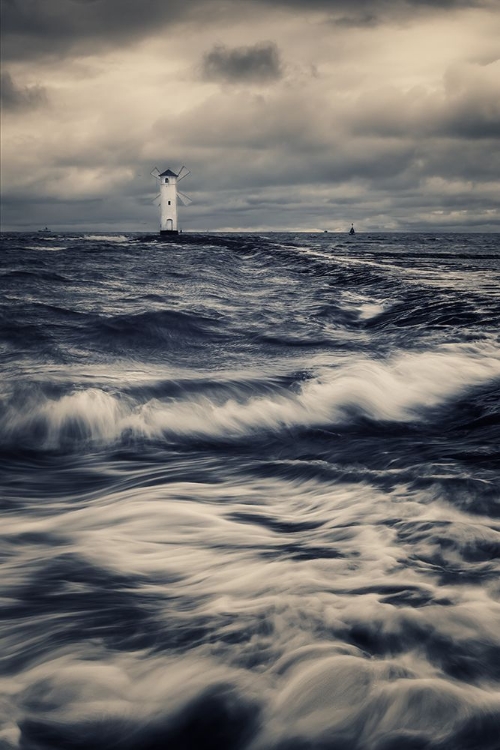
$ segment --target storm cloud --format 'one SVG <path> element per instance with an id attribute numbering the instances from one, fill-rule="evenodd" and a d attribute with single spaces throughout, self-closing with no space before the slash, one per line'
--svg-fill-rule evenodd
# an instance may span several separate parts
<path id="1" fill-rule="evenodd" d="M 282 75 L 282 69 L 279 51 L 275 43 L 269 42 L 265 42 L 250 46 L 246 46 L 234 48 L 229 48 L 223 45 L 217 45 L 203 56 L 202 75 L 207 80 L 219 80 L 229 82 L 249 82 L 256 81 L 260 82 L 279 79 Z"/>
<path id="2" fill-rule="evenodd" d="M 6 110 L 17 110 L 34 109 L 47 104 L 47 96 L 45 90 L 41 87 L 36 85 L 21 87 L 17 86 L 10 75 L 7 71 L 0 74 L 0 99 L 2 107 Z"/>
<path id="3" fill-rule="evenodd" d="M 170 24 L 181 16 L 187 15 L 182 3 L 171 0 L 167 2 L 156 0 L 76 0 L 2 0 L 2 20 L 4 39 L 2 53 L 6 59 L 18 59 L 63 53 L 73 48 L 80 52 L 90 49 L 99 49 L 117 44 L 129 43 L 166 24 Z"/>
<path id="4" fill-rule="evenodd" d="M 231 19 L 245 11 L 244 6 L 252 6 L 252 14 L 263 14 L 268 9 L 281 9 L 298 13 L 318 12 L 323 14 L 322 21 L 347 26 L 368 26 L 411 18 L 412 16 L 466 8 L 495 8 L 497 0 L 357 0 L 355 4 L 350 0 L 310 0 L 305 9 L 302 0 L 251 0 L 229 4 L 223 0 L 140 0 L 36 0 L 2 0 L 2 21 L 4 32 L 3 54 L 8 60 L 47 54 L 59 54 L 72 48 L 82 51 L 87 47 L 94 49 L 131 43 L 150 34 L 179 23 L 208 24 Z"/>
<path id="5" fill-rule="evenodd" d="M 154 166 L 176 168 L 185 162 L 192 172 L 182 187 L 193 199 L 193 204 L 180 212 L 185 229 L 340 229 L 354 219 L 359 229 L 468 228 L 499 229 L 500 217 L 498 202 L 500 165 L 500 20 L 492 2 L 449 0 L 439 2 L 382 0 L 373 1 L 315 0 L 307 5 L 291 0 L 244 0 L 229 4 L 211 0 L 180 2 L 96 0 L 5 0 L 3 53 L 9 63 L 4 76 L 3 179 L 5 227 L 53 226 L 124 230 L 156 227 L 155 184 L 149 173 Z"/>

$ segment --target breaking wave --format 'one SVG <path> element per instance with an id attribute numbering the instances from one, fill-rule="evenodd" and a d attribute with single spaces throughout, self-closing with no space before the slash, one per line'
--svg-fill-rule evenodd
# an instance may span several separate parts
<path id="1" fill-rule="evenodd" d="M 76 441 L 86 440 L 109 443 L 126 438 L 167 439 L 171 441 L 188 438 L 229 439 L 245 438 L 259 432 L 277 433 L 289 430 L 335 427 L 354 423 L 361 418 L 379 422 L 418 422 L 425 419 L 432 410 L 461 395 L 465 390 L 493 382 L 500 377 L 500 352 L 490 346 L 470 346 L 448 346 L 431 352 L 401 354 L 385 362 L 366 358 L 322 370 L 316 376 L 294 384 L 291 388 L 282 388 L 248 397 L 247 389 L 242 390 L 237 383 L 232 385 L 232 397 L 221 395 L 217 398 L 195 393 L 186 398 L 149 399 L 97 388 L 79 389 L 54 398 L 34 394 L 28 387 L 29 394 L 18 387 L 6 401 L 3 434 L 4 441 L 25 441 L 48 448 L 62 447 Z"/>
<path id="2" fill-rule="evenodd" d="M 122 244 L 130 242 L 130 238 L 124 235 L 110 234 L 112 235 L 102 234 L 85 234 L 82 239 L 93 242 L 118 243 Z"/>

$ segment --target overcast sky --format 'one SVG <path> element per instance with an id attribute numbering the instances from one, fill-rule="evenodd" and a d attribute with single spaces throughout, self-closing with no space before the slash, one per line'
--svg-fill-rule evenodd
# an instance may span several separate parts
<path id="1" fill-rule="evenodd" d="M 352 221 L 360 231 L 500 231 L 500 0 L 204 0 L 2 0 L 2 229 L 54 228 L 104 231 L 157 230 L 156 183 L 149 172 L 186 165 L 192 172 L 181 184 L 194 203 L 179 210 L 184 230 L 346 230 Z"/>

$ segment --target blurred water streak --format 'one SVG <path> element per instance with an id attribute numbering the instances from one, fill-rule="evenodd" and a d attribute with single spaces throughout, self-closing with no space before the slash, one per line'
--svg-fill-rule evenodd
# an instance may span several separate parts
<path id="1" fill-rule="evenodd" d="M 500 241 L 497 235 L 243 235 L 185 236 L 168 243 L 135 235 L 6 235 L 2 236 L 0 316 L 1 384 L 1 652 L 0 747 L 24 750 L 182 750 L 198 748 L 261 750 L 494 750 L 498 748 L 500 655 L 499 552 Z"/>

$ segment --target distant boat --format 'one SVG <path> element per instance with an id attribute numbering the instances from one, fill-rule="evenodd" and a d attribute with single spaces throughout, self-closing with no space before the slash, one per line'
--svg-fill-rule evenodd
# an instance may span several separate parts
<path id="1" fill-rule="evenodd" d="M 45 229 L 40 229 L 39 228 L 38 233 L 49 233 L 52 231 L 47 227 L 43 228 Z"/>
<path id="2" fill-rule="evenodd" d="M 355 230 L 354 229 L 353 224 L 352 224 L 350 229 L 349 232 L 350 235 L 354 235 L 355 234 Z"/>

